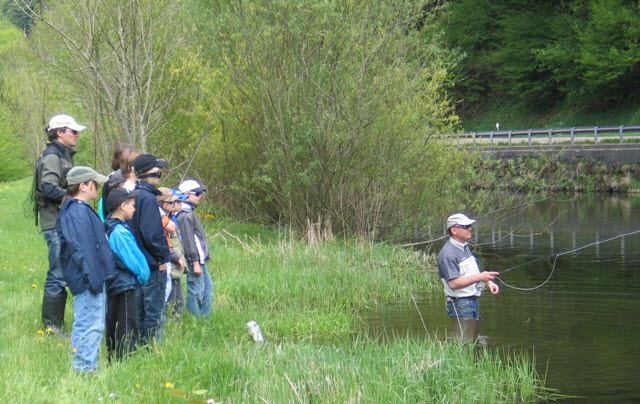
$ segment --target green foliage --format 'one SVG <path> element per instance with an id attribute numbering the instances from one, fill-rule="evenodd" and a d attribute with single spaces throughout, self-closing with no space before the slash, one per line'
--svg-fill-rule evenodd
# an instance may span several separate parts
<path id="1" fill-rule="evenodd" d="M 295 230 L 304 231 L 311 221 L 339 233 L 376 235 L 411 219 L 427 205 L 437 208 L 456 186 L 456 181 L 443 181 L 443 175 L 456 176 L 456 153 L 435 135 L 450 132 L 457 121 L 442 87 L 448 79 L 448 61 L 435 28 L 426 38 L 425 31 L 412 30 L 421 11 L 412 1 L 392 2 L 262 0 L 244 5 L 212 1 L 203 14 L 202 30 L 207 38 L 213 38 L 209 52 L 214 71 L 218 72 L 220 113 L 214 132 L 220 150 L 208 150 L 207 166 L 198 168 L 200 173 L 207 172 L 224 185 L 223 194 L 231 211 L 249 217 L 257 216 L 292 225 Z M 433 21 L 428 18 L 424 26 L 432 27 Z"/>
<path id="2" fill-rule="evenodd" d="M 7 80 L 9 76 L 7 73 L 8 67 L 6 63 L 0 62 L 0 122 L 3 122 L 0 126 L 0 182 L 18 179 L 28 175 L 29 171 L 21 139 L 19 135 L 19 127 L 15 126 L 11 118 L 11 113 L 1 101 L 4 90 L 8 84 Z M 10 56 L 12 51 L 22 40 L 22 36 L 18 30 L 1 20 L 0 21 L 0 60 L 7 60 Z"/>
<path id="3" fill-rule="evenodd" d="M 459 66 L 461 78 L 456 84 L 456 92 L 464 108 L 471 102 L 469 114 L 482 109 L 487 97 L 498 98 L 513 103 L 514 99 L 531 110 L 547 110 L 562 102 L 587 105 L 594 109 L 601 109 L 603 105 L 619 104 L 636 99 L 634 89 L 640 82 L 639 66 L 640 58 L 640 45 L 638 41 L 640 30 L 640 9 L 634 0 L 575 0 L 563 2 L 510 0 L 503 2 L 489 2 L 485 0 L 460 0 L 452 3 L 450 21 L 446 33 L 451 43 L 467 55 Z"/>
<path id="4" fill-rule="evenodd" d="M 34 23 L 35 22 L 33 12 L 39 12 L 43 7 L 45 3 L 45 0 L 2 0 L 1 3 L 0 9 L 5 17 L 16 26 L 22 30 L 25 34 L 29 34 Z"/>

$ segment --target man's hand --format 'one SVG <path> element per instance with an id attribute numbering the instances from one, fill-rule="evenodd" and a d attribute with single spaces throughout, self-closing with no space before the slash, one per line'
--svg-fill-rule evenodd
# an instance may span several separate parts
<path id="1" fill-rule="evenodd" d="M 482 272 L 478 273 L 479 281 L 484 282 L 489 282 L 495 279 L 499 274 L 499 272 L 487 271 Z"/>
<path id="2" fill-rule="evenodd" d="M 166 264 L 161 264 L 158 269 L 158 270 L 163 272 L 167 270 L 167 264 L 165 263 Z"/>
<path id="3" fill-rule="evenodd" d="M 486 284 L 492 294 L 494 294 L 494 295 L 499 293 L 499 286 L 495 283 L 491 281 L 488 281 Z"/>
<path id="4" fill-rule="evenodd" d="M 186 264 L 184 258 L 180 257 L 182 258 L 179 258 L 178 263 L 180 269 L 184 268 Z"/>
<path id="5" fill-rule="evenodd" d="M 194 261 L 193 264 L 193 269 L 194 275 L 199 276 L 202 274 L 202 271 L 200 263 L 198 261 Z"/>

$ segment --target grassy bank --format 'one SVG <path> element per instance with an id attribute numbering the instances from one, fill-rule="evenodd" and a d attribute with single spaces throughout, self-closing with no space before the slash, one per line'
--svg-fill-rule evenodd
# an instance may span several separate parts
<path id="1" fill-rule="evenodd" d="M 226 225 L 214 219 L 204 220 L 212 241 L 211 273 L 216 286 L 214 311 L 211 319 L 196 320 L 186 314 L 182 320 L 168 322 L 164 341 L 149 351 L 138 352 L 123 362 L 109 365 L 101 356 L 101 368 L 95 376 L 78 376 L 70 370 L 69 337 L 42 337 L 39 311 L 47 262 L 45 241 L 23 214 L 22 202 L 26 197 L 29 180 L 0 184 L 0 295 L 0 394 L 16 402 L 90 402 L 100 400 L 118 402 L 300 402 L 336 402 L 351 401 L 374 402 L 468 402 L 481 402 L 535 400 L 540 385 L 532 365 L 524 358 L 505 360 L 487 351 L 475 357 L 472 347 L 407 337 L 383 343 L 363 337 L 353 337 L 362 308 L 441 292 L 432 263 L 425 262 L 421 255 L 390 246 L 346 241 L 336 241 L 313 246 L 288 239 L 284 233 L 250 225 Z M 253 319 L 261 323 L 267 342 L 258 346 L 250 341 L 244 324 Z M 67 325 L 72 323 L 71 305 L 67 305 Z"/>
<path id="2" fill-rule="evenodd" d="M 640 120 L 640 109 L 637 104 L 629 104 L 613 108 L 604 108 L 596 110 L 588 110 L 570 105 L 558 105 L 552 111 L 536 112 L 513 103 L 489 102 L 487 107 L 461 115 L 461 120 L 464 131 L 494 130 L 496 122 L 501 122 L 501 130 L 535 128 L 550 128 L 601 125 L 618 125 L 637 124 Z"/>
<path id="3" fill-rule="evenodd" d="M 477 171 L 483 174 L 474 178 L 475 182 L 468 185 L 487 190 L 499 190 L 514 191 L 523 193 L 540 192 L 610 192 L 636 195 L 640 194 L 640 179 L 637 164 L 625 163 L 613 165 L 590 159 L 583 159 L 575 161 L 562 161 L 557 156 L 540 154 L 535 156 L 504 159 L 486 159 L 478 161 Z"/>

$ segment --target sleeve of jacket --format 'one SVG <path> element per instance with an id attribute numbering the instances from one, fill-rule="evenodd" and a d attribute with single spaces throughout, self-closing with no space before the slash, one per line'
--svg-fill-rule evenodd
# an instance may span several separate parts
<path id="1" fill-rule="evenodd" d="M 59 157 L 53 154 L 50 154 L 42 158 L 41 167 L 40 190 L 43 197 L 55 202 L 61 202 L 65 195 L 65 191 L 62 187 L 64 179 L 61 176 L 61 166 Z"/>
<path id="2" fill-rule="evenodd" d="M 109 244 L 111 249 L 126 267 L 136 278 L 139 284 L 143 285 L 146 284 L 150 276 L 150 270 L 147 262 L 142 252 L 139 248 L 132 233 L 119 224 L 112 232 L 109 238 Z"/>
<path id="3" fill-rule="evenodd" d="M 135 208 L 140 210 L 142 216 L 140 222 L 140 238 L 146 249 L 159 264 L 167 263 L 170 259 L 170 253 L 168 244 L 165 235 L 159 210 L 154 198 L 139 198 L 140 205 Z"/>
<path id="4" fill-rule="evenodd" d="M 75 267 L 80 269 L 81 275 L 85 280 L 89 280 L 89 269 L 90 271 L 88 260 L 83 251 L 85 247 L 81 241 L 85 239 L 77 235 L 85 234 L 86 230 L 85 225 L 87 224 L 78 217 L 76 211 L 74 214 L 61 215 L 59 221 L 61 236 L 64 240 L 68 253 L 69 259 L 73 261 Z"/>
<path id="5" fill-rule="evenodd" d="M 195 242 L 195 216 L 191 213 L 183 212 L 178 215 L 178 222 L 183 244 L 184 256 L 188 263 L 192 263 L 199 260 L 199 254 Z"/>

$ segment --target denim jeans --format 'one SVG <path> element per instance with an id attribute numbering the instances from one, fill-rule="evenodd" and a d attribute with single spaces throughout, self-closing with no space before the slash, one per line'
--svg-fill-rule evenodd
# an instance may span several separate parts
<path id="1" fill-rule="evenodd" d="M 151 271 L 149 279 L 145 285 L 137 285 L 136 296 L 138 314 L 139 340 L 141 344 L 148 344 L 155 338 L 161 341 L 163 334 L 165 295 L 167 272 L 155 269 Z"/>
<path id="2" fill-rule="evenodd" d="M 72 365 L 73 369 L 78 372 L 87 373 L 95 371 L 98 367 L 98 360 L 99 350 L 105 326 L 106 296 L 104 292 L 98 294 L 94 294 L 88 290 L 75 296 L 73 300 L 74 312 L 74 321 L 72 329 L 71 342 L 72 356 L 73 354 Z"/>
<path id="3" fill-rule="evenodd" d="M 477 298 L 464 297 L 462 298 L 447 298 L 447 315 L 452 318 L 464 318 L 476 320 L 480 320 L 479 305 Z"/>
<path id="4" fill-rule="evenodd" d="M 214 286 L 207 270 L 206 265 L 201 264 L 202 273 L 198 276 L 193 273 L 193 266 L 189 264 L 189 271 L 187 274 L 187 298 L 186 309 L 196 317 L 207 317 L 210 315 L 214 290 Z"/>
<path id="5" fill-rule="evenodd" d="M 44 289 L 44 294 L 53 297 L 65 294 L 66 281 L 65 283 L 62 270 L 60 263 L 60 239 L 55 229 L 51 229 L 49 230 L 44 230 L 43 235 L 48 247 L 48 255 L 49 267 L 46 278 Z"/>

